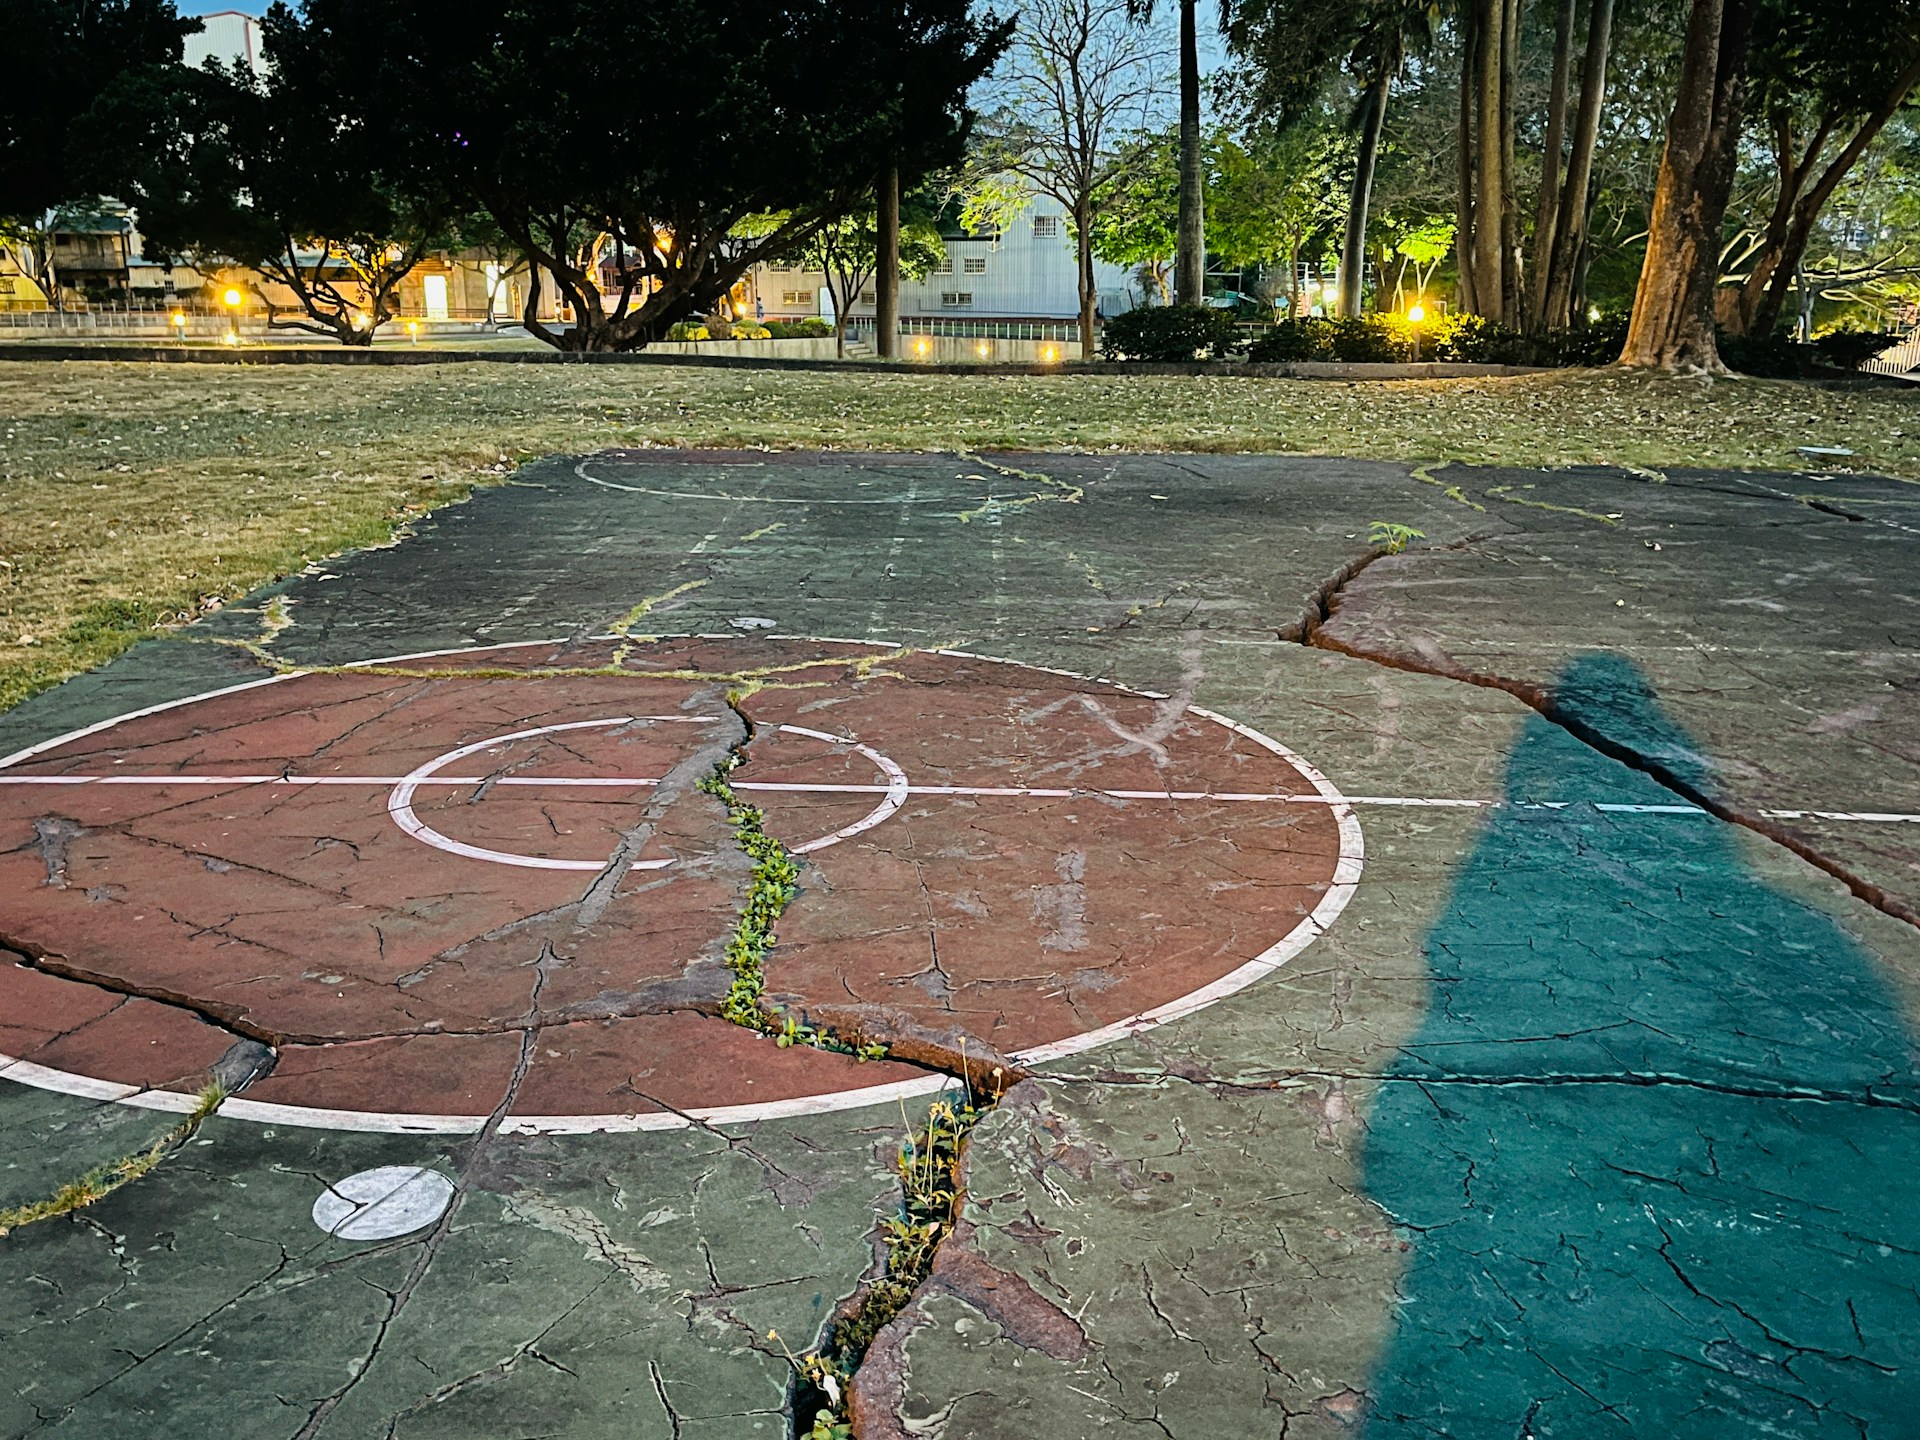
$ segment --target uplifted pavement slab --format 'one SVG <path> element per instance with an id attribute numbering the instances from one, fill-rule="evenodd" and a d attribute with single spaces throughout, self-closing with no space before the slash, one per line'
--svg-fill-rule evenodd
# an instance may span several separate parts
<path id="1" fill-rule="evenodd" d="M 1920 484 L 1850 475 L 1786 476 L 1715 472 L 1515 471 L 1446 466 L 1433 477 L 1501 526 L 1463 546 L 1422 548 L 1382 559 L 1341 590 L 1317 641 L 1388 663 L 1514 688 L 1536 700 L 1549 697 L 1562 718 L 1720 799 L 1756 823 L 1799 842 L 1910 915 L 1920 914 L 1920 823 L 1860 823 L 1843 817 L 1860 812 L 1920 813 L 1920 568 Z M 1670 753 L 1659 747 L 1672 737 L 1639 733 L 1632 696 L 1617 701 L 1600 671 L 1567 672 L 1570 660 L 1596 648 L 1632 659 L 1694 741 Z"/>
<path id="2" fill-rule="evenodd" d="M 973 1134 L 961 1219 L 915 1299 L 870 1351 L 853 1398 L 861 1435 L 1390 1434 L 1895 1433 L 1912 1315 L 1913 1023 L 1920 1010 L 1917 932 L 1855 874 L 1899 819 L 1831 821 L 1852 851 L 1717 820 L 1740 765 L 1782 777 L 1763 808 L 1900 814 L 1900 781 L 1844 801 L 1757 719 L 1704 735 L 1720 670 L 1674 701 L 1668 648 L 1613 642 L 1620 555 L 1538 544 L 1541 522 L 1614 535 L 1592 485 L 1654 489 L 1645 476 L 1471 475 L 1285 458 L 620 453 L 542 462 L 385 549 L 342 558 L 0 717 L 10 751 L 177 700 L 0 769 L 12 872 L 0 932 L 30 959 L 8 980 L 14 1086 L 0 1096 L 9 1204 L 144 1144 L 211 1069 L 273 1057 L 181 1154 L 87 1212 L 0 1239 L 15 1306 L 8 1434 L 168 1426 L 247 1435 L 784 1435 L 788 1365 L 873 1269 L 902 1129 L 956 1073 L 1024 1075 Z M 725 1022 L 722 951 L 751 882 L 699 774 L 723 751 L 743 758 L 731 781 L 803 862 L 767 971 L 768 993 L 797 1022 L 888 1046 L 882 1062 L 770 1043 Z M 1409 612 L 1377 613 L 1357 658 L 1366 586 L 1476 564 L 1443 588 L 1471 592 L 1525 544 L 1557 561 L 1533 595 L 1487 600 L 1526 675 L 1429 664 Z M 1749 486 L 1839 483 L 1708 476 L 1686 504 L 1745 539 L 1750 563 L 1789 565 L 1828 541 L 1795 525 L 1748 524 Z M 1731 576 L 1707 566 L 1660 601 L 1713 646 Z M 1376 520 L 1425 532 L 1399 557 L 1368 543 Z M 1852 635 L 1852 595 L 1815 590 L 1834 633 Z M 1570 697 L 1605 695 L 1606 734 L 1564 713 Z M 1866 525 L 1766 496 L 1783 516 Z M 1876 595 L 1901 594 L 1890 548 Z"/>

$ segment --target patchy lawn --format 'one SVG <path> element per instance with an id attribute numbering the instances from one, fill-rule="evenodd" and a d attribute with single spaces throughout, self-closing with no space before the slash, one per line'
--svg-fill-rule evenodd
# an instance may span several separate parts
<path id="1" fill-rule="evenodd" d="M 1484 380 L 1351 383 L 1198 377 L 848 375 L 659 367 L 458 365 L 395 368 L 269 367 L 7 362 L 0 373 L 0 708 L 110 657 L 156 626 L 178 623 L 333 551 L 382 542 L 410 518 L 506 477 L 521 459 L 625 444 L 932 449 L 1258 451 L 1546 466 L 1578 463 L 1795 469 L 1798 444 L 1849 445 L 1858 468 L 1920 479 L 1920 391 L 1833 391 L 1753 379 L 1709 384 L 1597 372 Z"/>

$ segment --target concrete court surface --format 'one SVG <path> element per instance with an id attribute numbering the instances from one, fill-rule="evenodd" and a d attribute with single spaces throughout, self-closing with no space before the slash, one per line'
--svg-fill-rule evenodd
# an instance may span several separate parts
<path id="1" fill-rule="evenodd" d="M 32 1199 L 157 1137 L 211 1072 L 238 1089 L 181 1153 L 95 1207 L 0 1238 L 0 1436 L 778 1437 L 792 1433 L 788 1360 L 873 1273 L 903 1128 L 961 1068 L 1021 1075 L 969 1141 L 964 1215 L 910 1307 L 874 1341 L 853 1394 L 860 1437 L 1909 1436 L 1920 1432 L 1920 488 L 1851 475 L 1501 471 L 1277 458 L 629 452 L 543 460 L 384 548 L 329 563 L 0 716 L 0 1032 L 0 1207 Z M 735 785 L 803 864 L 766 976 L 784 1010 L 888 1046 L 880 1060 L 775 1045 L 717 1018 L 747 866 L 701 776 L 731 750 Z M 1401 555 L 1369 545 L 1375 520 L 1423 531 Z"/>

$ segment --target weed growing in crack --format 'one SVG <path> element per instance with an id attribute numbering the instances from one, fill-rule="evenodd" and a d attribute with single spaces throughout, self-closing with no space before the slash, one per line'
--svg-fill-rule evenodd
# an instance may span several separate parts
<path id="1" fill-rule="evenodd" d="M 818 1027 L 770 1005 L 764 998 L 766 961 L 775 943 L 777 921 L 797 892 L 798 866 L 782 844 L 764 830 L 763 811 L 741 800 L 727 779 L 740 762 L 738 755 L 728 755 L 697 786 L 725 803 L 739 848 L 754 862 L 748 894 L 725 950 L 725 964 L 734 977 L 720 1006 L 723 1019 L 771 1037 L 780 1048 L 801 1044 L 866 1060 L 881 1059 L 888 1053 L 884 1044 L 865 1041 L 859 1036 L 843 1037 L 827 1027 Z"/>
<path id="2" fill-rule="evenodd" d="M 949 1095 L 932 1103 L 922 1126 L 908 1125 L 896 1162 L 902 1185 L 902 1203 L 897 1215 L 881 1219 L 879 1233 L 886 1252 L 885 1272 L 861 1293 L 853 1307 L 830 1325 L 821 1348 L 804 1356 L 787 1355 L 797 1377 L 794 1411 L 797 1440 L 844 1440 L 849 1434 L 849 1388 L 875 1337 L 904 1309 L 931 1272 L 939 1245 L 953 1231 L 963 1203 L 960 1169 L 965 1142 L 973 1127 L 991 1110 L 1006 1077 L 997 1067 L 993 1073 L 994 1094 L 976 1103 L 970 1087 L 964 1100 Z"/>
<path id="3" fill-rule="evenodd" d="M 228 1098 L 228 1091 L 216 1082 L 198 1092 L 195 1104 L 182 1120 L 145 1149 L 88 1171 L 79 1179 L 60 1187 L 48 1198 L 0 1211 L 0 1238 L 16 1228 L 65 1215 L 96 1204 L 119 1189 L 152 1173 L 161 1163 L 190 1140 L 209 1116 Z"/>
<path id="4" fill-rule="evenodd" d="M 1388 554 L 1398 554 L 1404 552 L 1413 540 L 1426 538 L 1424 532 L 1401 523 L 1375 520 L 1369 523 L 1369 544 L 1383 550 Z"/>

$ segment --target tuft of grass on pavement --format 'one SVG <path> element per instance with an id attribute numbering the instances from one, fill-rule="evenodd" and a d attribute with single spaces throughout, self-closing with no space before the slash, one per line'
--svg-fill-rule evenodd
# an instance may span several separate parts
<path id="1" fill-rule="evenodd" d="M 413 517 L 495 482 L 531 456 L 639 444 L 897 449 L 1152 450 L 1321 454 L 1413 462 L 1446 460 L 1532 466 L 1584 463 L 1794 470 L 1800 444 L 1848 445 L 1858 468 L 1920 479 L 1920 391 L 1834 390 L 1757 379 L 1700 383 L 1602 371 L 1459 381 L 1340 382 L 1173 376 L 846 374 L 644 366 L 250 367 L 8 361 L 0 371 L 0 708 L 109 658 L 157 627 L 181 623 L 332 552 L 384 542 Z"/>

